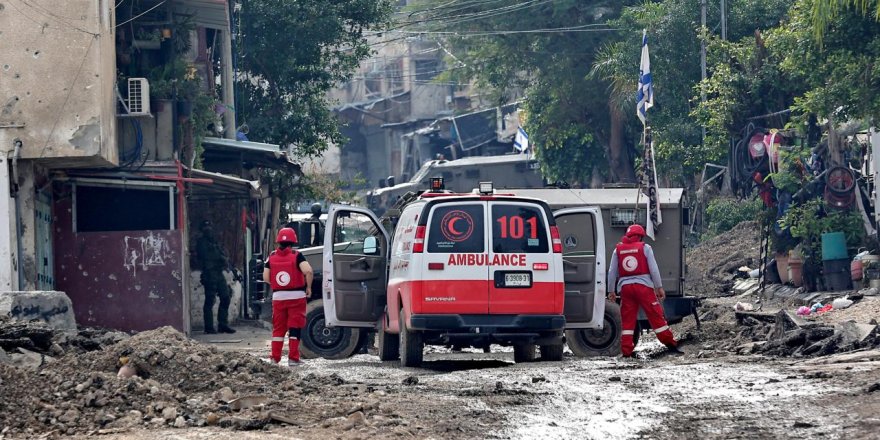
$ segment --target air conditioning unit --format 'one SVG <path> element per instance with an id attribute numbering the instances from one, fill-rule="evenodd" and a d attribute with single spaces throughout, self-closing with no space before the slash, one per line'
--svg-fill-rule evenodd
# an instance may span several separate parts
<path id="1" fill-rule="evenodd" d="M 150 102 L 150 92 L 149 83 L 146 78 L 128 78 L 128 95 L 127 104 L 130 116 L 136 116 L 151 115 Z"/>

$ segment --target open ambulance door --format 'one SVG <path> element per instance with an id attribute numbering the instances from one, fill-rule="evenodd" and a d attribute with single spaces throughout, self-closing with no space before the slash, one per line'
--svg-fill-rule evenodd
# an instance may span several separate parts
<path id="1" fill-rule="evenodd" d="M 598 207 L 585 207 L 564 209 L 553 212 L 563 246 L 563 269 L 565 287 L 564 310 L 566 321 L 566 329 L 600 329 L 604 326 L 606 265 L 605 258 L 605 239 L 601 212 Z"/>
<path id="2" fill-rule="evenodd" d="M 332 205 L 329 210 L 325 231 L 323 253 L 323 298 L 326 323 L 327 327 L 375 327 L 385 307 L 386 302 L 387 270 L 390 240 L 387 233 L 374 213 L 366 209 L 343 205 Z"/>

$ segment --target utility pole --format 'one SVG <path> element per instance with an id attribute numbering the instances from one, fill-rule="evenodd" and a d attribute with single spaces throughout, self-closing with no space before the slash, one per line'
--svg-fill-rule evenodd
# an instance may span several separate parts
<path id="1" fill-rule="evenodd" d="M 721 22 L 721 36 L 722 40 L 727 41 L 727 21 L 726 0 L 720 0 Z"/>
<path id="2" fill-rule="evenodd" d="M 707 0 L 701 0 L 701 50 L 700 54 L 701 70 L 701 79 L 704 83 L 707 77 L 706 54 L 706 47 L 705 34 L 707 18 Z M 706 129 L 704 124 L 702 127 L 702 143 L 705 144 L 706 134 Z M 701 103 L 706 103 L 706 95 L 705 90 L 701 90 Z"/>

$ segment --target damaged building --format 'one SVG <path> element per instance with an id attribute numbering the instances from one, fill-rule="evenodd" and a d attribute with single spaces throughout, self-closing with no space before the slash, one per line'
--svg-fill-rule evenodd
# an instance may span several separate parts
<path id="1" fill-rule="evenodd" d="M 229 315 L 248 318 L 257 288 L 245 281 L 253 255 L 267 251 L 266 232 L 278 227 L 270 220 L 279 203 L 257 177 L 260 169 L 283 169 L 296 175 L 300 170 L 287 151 L 276 145 L 237 141 L 234 111 L 231 6 L 226 0 L 145 0 L 123 3 L 110 0 L 71 0 L 63 2 L 17 2 L 0 6 L 0 48 L 5 56 L 0 67 L 0 143 L 5 164 L 0 171 L 0 292 L 33 291 L 61 291 L 70 298 L 78 324 L 136 331 L 168 325 L 187 333 L 201 327 L 202 294 L 194 245 L 201 222 L 213 221 L 221 245 L 232 264 L 225 273 L 235 294 Z"/>

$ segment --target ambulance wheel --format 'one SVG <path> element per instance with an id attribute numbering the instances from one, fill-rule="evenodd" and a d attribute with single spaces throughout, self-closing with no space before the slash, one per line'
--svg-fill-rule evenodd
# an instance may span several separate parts
<path id="1" fill-rule="evenodd" d="M 602 329 L 588 329 L 570 330 L 566 331 L 566 341 L 570 349 L 576 356 L 583 357 L 606 356 L 616 356 L 620 354 L 621 322 L 620 306 L 613 302 L 606 301 L 604 317 L 604 325 Z"/>
<path id="2" fill-rule="evenodd" d="M 387 315 L 382 318 L 382 324 L 381 328 L 378 332 L 378 354 L 381 361 L 388 361 L 400 359 L 400 335 L 387 333 L 385 330 L 386 326 Z"/>
<path id="3" fill-rule="evenodd" d="M 514 362 L 517 363 L 532 362 L 536 360 L 536 344 L 514 344 Z"/>
<path id="4" fill-rule="evenodd" d="M 541 345 L 540 347 L 541 361 L 561 361 L 563 357 L 564 344 L 558 344 L 556 345 Z"/>
<path id="5" fill-rule="evenodd" d="M 423 360 L 424 345 L 421 332 L 408 329 L 404 317 L 404 312 L 402 308 L 399 315 L 400 323 L 399 345 L 400 353 L 400 361 L 402 367 L 420 367 Z"/>
<path id="6" fill-rule="evenodd" d="M 301 335 L 302 339 L 300 347 L 302 356 L 307 359 L 315 358 L 338 359 L 348 358 L 354 354 L 361 348 L 367 333 L 358 328 L 337 327 L 331 328 L 326 326 L 322 300 L 314 300 L 307 303 L 306 316 L 306 322 Z"/>

